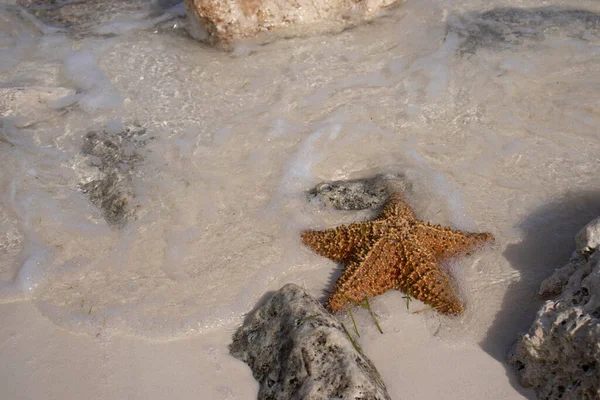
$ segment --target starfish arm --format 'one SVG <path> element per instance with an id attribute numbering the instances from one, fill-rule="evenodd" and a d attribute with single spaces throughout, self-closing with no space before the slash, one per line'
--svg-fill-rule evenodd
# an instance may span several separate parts
<path id="1" fill-rule="evenodd" d="M 414 233 L 418 238 L 420 243 L 431 249 L 435 257 L 438 261 L 455 256 L 469 253 L 478 246 L 488 242 L 493 242 L 495 237 L 490 233 L 473 233 L 460 231 L 442 227 L 438 225 L 423 224 L 419 224 L 414 227 Z"/>
<path id="2" fill-rule="evenodd" d="M 301 233 L 302 242 L 319 254 L 340 263 L 348 263 L 354 258 L 356 252 L 373 244 L 376 239 L 376 233 L 372 222 L 365 222 L 361 223 L 354 223 L 347 226 L 340 226 L 336 228 L 322 231 L 305 231 Z"/>
<path id="3" fill-rule="evenodd" d="M 396 241 L 401 257 L 398 263 L 400 267 L 399 276 L 394 287 L 431 306 L 443 314 L 459 314 L 463 312 L 463 307 L 449 276 L 439 265 L 433 252 L 422 246 L 409 235 L 402 239 Z"/>
<path id="4" fill-rule="evenodd" d="M 416 217 L 410 206 L 405 202 L 402 195 L 397 193 L 390 197 L 384 206 L 380 214 L 377 216 L 376 221 L 381 221 L 385 220 L 389 221 L 394 220 L 403 220 L 409 222 L 416 221 Z"/>
<path id="5" fill-rule="evenodd" d="M 358 254 L 357 258 L 349 263 L 336 283 L 328 300 L 325 305 L 328 310 L 332 312 L 336 312 L 349 302 L 361 302 L 367 297 L 375 296 L 394 288 L 398 279 L 398 270 L 397 266 L 398 258 L 398 248 L 394 242 L 383 237 L 373 245 L 369 251 L 364 250 L 363 252 Z"/>

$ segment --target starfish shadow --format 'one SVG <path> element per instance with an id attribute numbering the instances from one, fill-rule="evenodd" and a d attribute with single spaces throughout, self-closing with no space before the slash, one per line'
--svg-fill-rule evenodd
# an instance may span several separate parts
<path id="1" fill-rule="evenodd" d="M 523 239 L 520 243 L 507 245 L 504 255 L 513 268 L 521 273 L 520 279 L 508 285 L 501 308 L 480 345 L 485 351 L 504 365 L 511 384 L 525 397 L 533 399 L 536 397 L 531 390 L 525 390 L 521 385 L 513 368 L 506 361 L 507 352 L 517 339 L 519 333 L 528 331 L 543 300 L 537 297 L 541 282 L 552 274 L 553 270 L 566 264 L 575 248 L 574 238 L 578 231 L 600 214 L 600 191 L 584 191 L 579 193 L 569 192 L 563 196 L 540 207 L 524 219 L 518 226 L 523 234 Z"/>
<path id="2" fill-rule="evenodd" d="M 322 292 L 322 296 L 317 299 L 323 304 L 327 301 L 332 291 L 335 284 L 340 277 L 343 271 L 346 267 L 345 265 L 340 263 L 334 262 L 335 267 L 331 270 L 326 283 Z"/>

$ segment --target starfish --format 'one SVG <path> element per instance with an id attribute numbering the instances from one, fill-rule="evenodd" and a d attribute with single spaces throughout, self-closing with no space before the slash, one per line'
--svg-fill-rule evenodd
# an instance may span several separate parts
<path id="1" fill-rule="evenodd" d="M 337 312 L 350 302 L 361 303 L 365 298 L 378 295 L 392 289 L 400 290 L 415 298 L 420 300 L 444 314 L 454 315 L 462 313 L 463 306 L 450 277 L 440 266 L 445 261 L 452 257 L 468 254 L 479 245 L 495 240 L 491 233 L 470 233 L 430 224 L 419 220 L 399 193 L 390 198 L 374 221 L 361 222 L 322 231 L 303 231 L 302 242 L 321 255 L 343 264 L 347 265 L 335 285 L 325 305 L 330 312 Z"/>

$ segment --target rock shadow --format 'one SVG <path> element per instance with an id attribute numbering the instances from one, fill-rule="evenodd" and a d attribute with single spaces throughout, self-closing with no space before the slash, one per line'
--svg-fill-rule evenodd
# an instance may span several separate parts
<path id="1" fill-rule="evenodd" d="M 524 389 L 519 382 L 516 372 L 506 363 L 507 352 L 516 341 L 519 333 L 528 331 L 543 301 L 538 295 L 541 282 L 552 274 L 555 269 L 565 265 L 575 249 L 574 239 L 577 232 L 589 222 L 600 215 L 600 190 L 595 191 L 569 192 L 557 199 L 544 204 L 528 216 L 518 225 L 523 235 L 522 242 L 507 246 L 504 255 L 513 268 L 521 273 L 519 280 L 512 282 L 507 288 L 501 308 L 480 346 L 489 354 L 501 362 L 507 370 L 507 375 L 512 385 L 525 396 L 532 396 L 531 392 Z"/>

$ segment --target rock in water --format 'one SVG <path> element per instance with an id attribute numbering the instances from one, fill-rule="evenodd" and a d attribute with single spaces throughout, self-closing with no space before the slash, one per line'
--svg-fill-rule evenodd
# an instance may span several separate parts
<path id="1" fill-rule="evenodd" d="M 318 302 L 297 285 L 289 284 L 278 291 L 261 307 L 248 316 L 242 327 L 234 334 L 230 350 L 232 355 L 248 364 L 260 385 L 258 400 L 279 399 L 283 400 L 296 399 L 324 400 L 335 399 L 389 399 L 386 389 L 372 363 L 352 343 L 339 322 L 328 313 Z"/>
<path id="2" fill-rule="evenodd" d="M 105 220 L 112 226 L 116 228 L 122 228 L 127 222 L 135 217 L 135 210 L 132 206 L 132 201 L 135 196 L 132 178 L 135 168 L 143 159 L 140 151 L 152 138 L 147 137 L 145 128 L 133 124 L 118 132 L 98 131 L 88 132 L 84 137 L 84 141 L 81 152 L 88 157 L 90 166 L 99 170 L 97 176 L 80 184 L 80 189 L 87 194 L 91 202 L 102 210 Z"/>
<path id="3" fill-rule="evenodd" d="M 381 9 L 395 3 L 400 0 L 341 0 L 333 2 L 326 0 L 300 0 L 292 1 L 270 0 L 185 0 L 190 24 L 190 33 L 198 39 L 225 48 L 240 40 L 256 37 L 261 42 L 266 42 L 277 36 L 300 36 L 312 33 L 340 31 L 346 28 L 375 18 Z"/>
<path id="4" fill-rule="evenodd" d="M 63 1 L 51 0 L 16 0 L 17 5 L 20 6 L 20 14 L 31 21 L 43 31 L 53 32 L 60 31 L 68 32 L 76 37 L 91 35 L 118 35 L 134 29 L 146 29 L 157 26 L 165 22 L 176 18 L 183 14 L 178 9 L 179 0 L 161 0 L 157 1 L 139 0 L 67 0 Z"/>
<path id="5" fill-rule="evenodd" d="M 330 207 L 340 210 L 362 210 L 369 209 L 374 210 L 380 208 L 388 199 L 391 193 L 396 192 L 406 193 L 411 191 L 411 185 L 403 175 L 394 173 L 379 174 L 369 178 L 362 179 L 344 180 L 325 182 L 321 182 L 307 193 L 309 201 L 319 203 L 326 207 Z"/>
<path id="6" fill-rule="evenodd" d="M 547 301 L 538 312 L 530 331 L 519 339 L 509 355 L 509 362 L 517 367 L 523 386 L 535 388 L 540 399 L 556 400 L 595 399 L 600 398 L 600 255 L 598 238 L 600 237 L 600 218 L 589 223 L 576 237 L 577 251 L 567 265 L 559 269 L 542 284 L 540 296 L 558 295 L 553 299 Z"/>
<path id="7" fill-rule="evenodd" d="M 502 50 L 530 42 L 543 40 L 549 35 L 560 33 L 562 35 L 569 37 L 576 37 L 582 40 L 598 34 L 600 27 L 600 15 L 591 11 L 560 6 L 545 6 L 547 7 L 531 8 L 501 7 L 483 11 L 474 11 L 458 17 L 449 18 L 448 30 L 462 38 L 459 54 L 464 55 L 473 54 L 482 49 Z"/>

